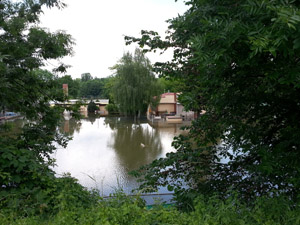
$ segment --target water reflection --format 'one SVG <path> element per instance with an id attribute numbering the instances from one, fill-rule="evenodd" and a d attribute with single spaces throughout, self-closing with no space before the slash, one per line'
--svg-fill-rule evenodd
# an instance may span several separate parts
<path id="1" fill-rule="evenodd" d="M 64 117 L 64 120 L 59 128 L 60 132 L 63 133 L 67 134 L 71 136 L 73 136 L 75 132 L 79 133 L 80 129 L 82 124 L 81 121 L 76 120 L 71 117 Z"/>
<path id="2" fill-rule="evenodd" d="M 121 118 L 111 120 L 111 118 L 106 118 L 104 123 L 113 124 L 108 127 L 112 128 L 111 141 L 108 146 L 115 150 L 118 161 L 128 172 L 132 170 L 137 169 L 141 166 L 149 163 L 155 158 L 162 153 L 163 148 L 161 143 L 160 134 L 158 130 L 154 129 L 144 122 L 134 123 L 130 120 Z"/>
<path id="3" fill-rule="evenodd" d="M 73 137 L 66 149 L 60 149 L 55 153 L 56 163 L 55 171 L 59 174 L 70 172 L 72 176 L 76 177 L 80 183 L 89 188 L 98 188 L 103 195 L 107 195 L 113 192 L 116 187 L 120 186 L 127 192 L 138 186 L 134 178 L 128 176 L 128 172 L 149 163 L 155 159 L 165 156 L 166 153 L 175 150 L 170 146 L 174 136 L 182 132 L 179 128 L 182 125 L 174 124 L 169 124 L 149 123 L 145 120 L 135 122 L 131 119 L 113 117 L 99 118 L 95 116 L 90 116 L 79 121 L 73 119 L 65 120 L 59 130 L 69 134 Z"/>

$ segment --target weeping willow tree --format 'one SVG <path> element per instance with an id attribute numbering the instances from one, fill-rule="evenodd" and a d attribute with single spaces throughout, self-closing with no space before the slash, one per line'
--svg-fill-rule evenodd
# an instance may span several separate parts
<path id="1" fill-rule="evenodd" d="M 120 112 L 128 116 L 140 117 L 142 112 L 147 108 L 147 106 L 153 102 L 153 97 L 159 95 L 161 91 L 160 85 L 151 70 L 151 64 L 149 59 L 143 54 L 141 50 L 136 49 L 134 55 L 128 52 L 124 54 L 117 64 L 112 68 L 116 70 L 115 80 L 113 88 L 113 94 L 115 102 L 119 105 Z"/>

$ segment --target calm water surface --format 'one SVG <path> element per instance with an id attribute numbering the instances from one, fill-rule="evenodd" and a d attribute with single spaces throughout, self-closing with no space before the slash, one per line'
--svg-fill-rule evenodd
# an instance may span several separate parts
<path id="1" fill-rule="evenodd" d="M 128 175 L 128 172 L 137 169 L 141 166 L 149 163 L 156 159 L 163 157 L 169 152 L 174 151 L 171 145 L 173 137 L 183 132 L 180 127 L 188 124 L 181 124 L 153 123 L 146 120 L 141 120 L 134 123 L 133 119 L 125 118 L 109 117 L 103 118 L 90 117 L 76 121 L 73 119 L 65 120 L 60 128 L 62 132 L 70 134 L 72 138 L 66 149 L 60 148 L 55 152 L 54 156 L 57 165 L 54 169 L 57 174 L 70 173 L 73 177 L 77 178 L 82 185 L 89 188 L 97 188 L 103 196 L 113 193 L 116 188 L 122 187 L 126 193 L 130 193 L 130 191 L 139 186 L 134 178 Z M 164 188 L 159 192 L 167 192 Z"/>

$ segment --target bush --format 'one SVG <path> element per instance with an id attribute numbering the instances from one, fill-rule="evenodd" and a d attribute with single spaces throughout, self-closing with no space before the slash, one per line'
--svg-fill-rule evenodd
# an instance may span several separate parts
<path id="1" fill-rule="evenodd" d="M 106 106 L 106 110 L 110 113 L 108 114 L 119 114 L 119 109 L 117 105 L 113 104 L 109 104 Z"/>
<path id="2" fill-rule="evenodd" d="M 299 205 L 291 205 L 290 201 L 283 197 L 270 198 L 262 197 L 257 198 L 251 207 L 239 202 L 235 196 L 223 201 L 217 196 L 208 198 L 203 196 L 198 196 L 194 202 L 195 208 L 193 212 L 183 212 L 178 210 L 174 207 L 165 207 L 162 205 L 155 205 L 149 210 L 139 196 L 133 197 L 127 196 L 122 192 L 118 192 L 107 199 L 103 199 L 95 195 L 95 193 L 89 193 L 85 190 L 70 177 L 64 177 L 61 184 L 66 185 L 65 187 L 56 198 L 57 211 L 49 213 L 42 213 L 25 217 L 13 211 L 0 211 L 0 224 L 22 224 L 26 225 L 43 224 L 53 225 L 74 224 L 170 224 L 226 224 L 230 225 L 251 224 L 300 224 L 300 210 Z"/>
<path id="3" fill-rule="evenodd" d="M 99 110 L 98 106 L 92 101 L 90 101 L 89 105 L 88 103 L 88 108 L 87 108 L 89 113 L 93 113 L 98 110 Z"/>

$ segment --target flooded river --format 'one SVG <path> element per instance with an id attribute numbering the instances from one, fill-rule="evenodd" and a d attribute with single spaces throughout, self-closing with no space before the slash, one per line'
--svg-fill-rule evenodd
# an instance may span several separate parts
<path id="1" fill-rule="evenodd" d="M 72 136 L 72 140 L 69 143 L 66 149 L 59 147 L 53 156 L 56 160 L 57 165 L 54 169 L 59 176 L 65 173 L 70 173 L 73 177 L 77 178 L 82 185 L 88 188 L 97 188 L 102 195 L 106 196 L 114 192 L 116 188 L 121 188 L 127 193 L 139 186 L 134 178 L 128 175 L 128 172 L 137 169 L 141 166 L 149 163 L 156 159 L 163 157 L 169 152 L 174 151 L 171 145 L 173 138 L 183 132 L 180 127 L 188 124 L 170 124 L 163 122 L 150 122 L 146 120 L 142 120 L 135 122 L 129 118 L 107 117 L 90 117 L 77 121 L 73 119 L 63 121 L 60 128 L 61 132 L 65 132 Z M 167 192 L 164 188 L 159 192 Z"/>

